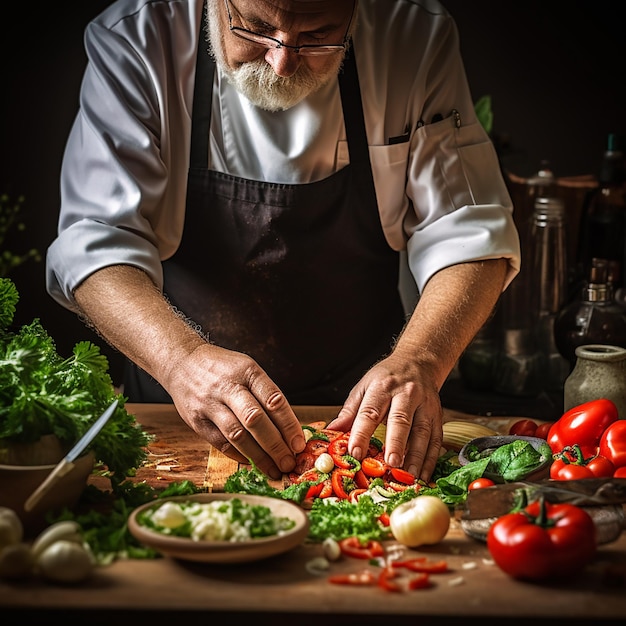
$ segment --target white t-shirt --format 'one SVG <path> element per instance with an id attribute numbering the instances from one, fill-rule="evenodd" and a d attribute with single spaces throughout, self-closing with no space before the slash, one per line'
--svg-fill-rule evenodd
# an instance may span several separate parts
<path id="1" fill-rule="evenodd" d="M 61 203 L 58 234 L 47 254 L 47 289 L 63 305 L 74 310 L 73 291 L 90 274 L 108 265 L 127 264 L 144 269 L 157 285 L 162 285 L 161 261 L 175 254 L 183 230 L 195 67 L 199 30 L 205 26 L 201 0 L 118 0 L 88 25 L 84 36 L 88 62 L 80 92 L 80 107 L 66 146 L 61 177 Z M 405 252 L 408 265 L 419 289 L 440 269 L 464 261 L 504 257 L 509 259 L 509 283 L 521 267 L 519 240 L 512 216 L 512 205 L 492 143 L 477 119 L 460 55 L 458 33 L 451 15 L 435 0 L 359 0 L 354 42 L 373 174 L 383 230 L 391 248 Z M 240 177 L 278 183 L 305 183 L 324 178 L 346 165 L 349 160 L 337 80 L 288 111 L 272 113 L 255 108 L 216 71 L 210 144 L 209 167 Z"/>

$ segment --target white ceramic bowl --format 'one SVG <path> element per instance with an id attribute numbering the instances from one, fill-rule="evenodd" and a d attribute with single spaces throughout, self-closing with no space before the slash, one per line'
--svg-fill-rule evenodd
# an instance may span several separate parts
<path id="1" fill-rule="evenodd" d="M 145 504 L 134 510 L 129 517 L 128 526 L 133 536 L 144 545 L 152 548 L 166 556 L 184 560 L 214 563 L 237 563 L 254 561 L 284 553 L 303 543 L 308 533 L 309 521 L 306 512 L 294 503 L 289 501 L 275 498 L 242 494 L 218 493 L 209 493 L 159 499 Z M 275 517 L 290 517 L 295 523 L 294 527 L 280 535 L 237 542 L 195 540 L 163 534 L 139 524 L 138 515 L 147 509 L 168 501 L 181 502 L 190 501 L 208 503 L 217 500 L 229 500 L 235 497 L 248 504 L 267 506 Z"/>

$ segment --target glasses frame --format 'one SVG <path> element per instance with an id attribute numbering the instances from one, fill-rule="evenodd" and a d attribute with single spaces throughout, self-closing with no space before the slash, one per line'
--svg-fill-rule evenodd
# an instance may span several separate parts
<path id="1" fill-rule="evenodd" d="M 267 49 L 280 49 L 284 48 L 292 51 L 296 54 L 304 56 L 322 56 L 336 53 L 340 51 L 345 51 L 348 45 L 350 37 L 350 30 L 354 17 L 357 2 L 354 0 L 350 20 L 343 38 L 343 42 L 339 44 L 304 44 L 300 46 L 295 46 L 289 45 L 276 38 L 258 33 L 242 27 L 233 25 L 229 0 L 224 0 L 228 14 L 229 30 L 232 34 L 246 41 Z M 232 7 L 238 12 L 235 6 Z"/>

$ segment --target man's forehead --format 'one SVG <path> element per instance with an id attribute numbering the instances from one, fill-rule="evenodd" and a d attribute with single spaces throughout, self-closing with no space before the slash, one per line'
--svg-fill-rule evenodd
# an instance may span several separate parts
<path id="1" fill-rule="evenodd" d="M 257 6 L 265 5 L 272 8 L 292 13 L 315 13 L 334 12 L 339 8 L 345 6 L 351 6 L 354 0 L 256 0 L 250 4 Z"/>

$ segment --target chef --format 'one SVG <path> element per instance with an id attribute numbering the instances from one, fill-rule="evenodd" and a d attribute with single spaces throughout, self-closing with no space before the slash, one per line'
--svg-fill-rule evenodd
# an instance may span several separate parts
<path id="1" fill-rule="evenodd" d="M 123 392 L 132 402 L 173 402 L 182 419 L 199 435 L 233 458 L 252 461 L 272 478 L 289 471 L 306 442 L 292 407 L 299 404 L 340 405 L 341 409 L 330 427 L 351 431 L 349 453 L 361 459 L 376 425 L 386 422 L 386 462 L 426 479 L 431 475 L 442 441 L 441 385 L 520 267 L 519 244 L 509 197 L 492 143 L 476 118 L 459 50 L 455 21 L 437 1 L 422 0 L 118 0 L 89 24 L 84 37 L 88 61 L 80 93 L 80 106 L 63 155 L 59 231 L 47 254 L 47 289 L 53 298 L 79 316 L 130 361 Z M 417 293 L 414 301 L 402 296 L 401 270 L 405 261 Z"/>

